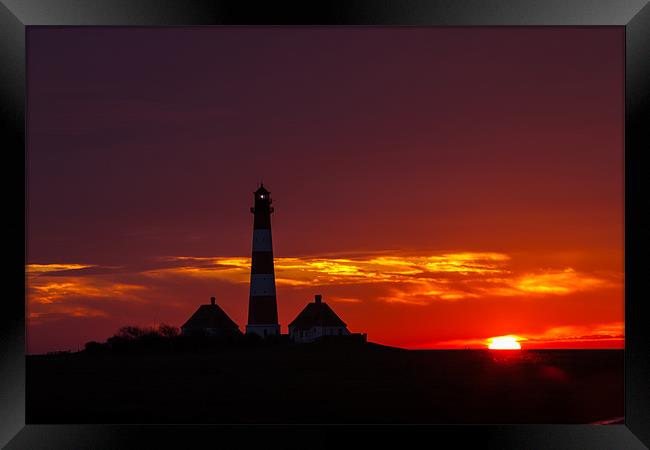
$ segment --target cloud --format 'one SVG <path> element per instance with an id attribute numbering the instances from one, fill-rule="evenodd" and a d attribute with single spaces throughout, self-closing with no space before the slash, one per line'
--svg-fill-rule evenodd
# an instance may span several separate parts
<path id="1" fill-rule="evenodd" d="M 332 296 L 333 297 L 329 297 L 329 300 L 339 303 L 362 303 L 362 300 L 357 298 L 342 297 Z"/>
<path id="2" fill-rule="evenodd" d="M 99 277 L 71 277 L 50 279 L 46 277 L 40 277 L 36 279 L 32 278 L 28 279 L 28 297 L 31 303 L 45 304 L 62 303 L 68 298 L 73 297 L 96 298 L 110 297 L 111 298 L 121 298 L 125 300 L 136 301 L 141 300 L 137 293 L 147 289 L 145 286 L 125 283 Z"/>
<path id="3" fill-rule="evenodd" d="M 26 272 L 29 274 L 35 274 L 46 273 L 50 274 L 54 272 L 67 271 L 77 270 L 95 267 L 97 267 L 92 265 L 72 264 L 30 264 L 26 266 Z"/>
<path id="4" fill-rule="evenodd" d="M 536 322 L 529 327 L 514 319 L 517 329 L 504 329 L 503 310 L 489 311 L 489 305 L 504 301 L 531 311 L 540 311 L 547 306 L 558 309 L 557 318 L 571 320 L 565 313 L 568 303 L 576 302 L 576 308 L 593 298 L 596 304 L 623 287 L 623 273 L 603 272 L 576 267 L 554 267 L 546 260 L 545 267 L 523 266 L 518 259 L 501 253 L 483 252 L 442 252 L 417 255 L 394 252 L 275 258 L 276 276 L 279 297 L 289 321 L 315 292 L 322 292 L 330 302 L 344 308 L 354 308 L 368 316 L 367 322 L 354 325 L 375 334 L 377 339 L 412 348 L 484 348 L 487 338 L 499 335 L 514 334 L 523 338 L 523 348 L 554 347 L 620 347 L 624 335 L 622 323 L 589 326 L 557 325 L 537 334 L 529 331 L 547 323 Z M 250 257 L 167 256 L 118 267 L 84 264 L 40 263 L 26 266 L 28 325 L 55 327 L 69 319 L 85 323 L 97 319 L 104 327 L 161 320 L 181 323 L 204 295 L 206 300 L 214 291 L 236 320 L 244 321 L 250 270 Z M 490 326 L 457 315 L 459 330 L 427 328 L 419 318 L 458 308 L 475 309 L 474 301 Z M 401 325 L 418 322 L 403 338 L 390 335 L 380 324 L 397 311 Z M 609 318 L 599 313 L 601 321 Z"/>
<path id="5" fill-rule="evenodd" d="M 30 311 L 28 314 L 28 318 L 32 324 L 39 324 L 51 320 L 55 320 L 72 317 L 78 318 L 93 317 L 110 317 L 107 312 L 97 309 L 80 306 L 58 305 L 54 311 L 50 310 L 46 312 L 38 311 Z"/>
<path id="6" fill-rule="evenodd" d="M 331 285 L 397 282 L 422 283 L 419 278 L 429 278 L 444 277 L 454 274 L 464 276 L 504 273 L 503 263 L 509 259 L 507 255 L 496 253 L 478 253 L 465 252 L 426 256 L 377 256 L 373 254 L 366 256 L 328 258 L 314 257 L 274 258 L 276 277 L 279 284 L 296 285 Z M 163 260 L 179 263 L 179 266 L 156 271 L 158 273 L 177 273 L 218 278 L 234 282 L 248 282 L 250 267 L 250 258 L 238 257 L 205 257 L 197 258 L 185 257 L 168 257 Z"/>
<path id="7" fill-rule="evenodd" d="M 142 303 L 147 302 L 147 286 L 127 282 L 119 277 L 115 278 L 94 274 L 81 275 L 84 270 L 94 268 L 99 266 L 77 264 L 31 264 L 26 267 L 27 281 L 27 316 L 30 324 L 41 324 L 45 322 L 68 317 L 110 317 L 110 306 L 116 302 Z"/>
<path id="8" fill-rule="evenodd" d="M 541 334 L 527 336 L 527 340 L 534 343 L 578 342 L 600 340 L 620 340 L 624 338 L 624 322 L 613 322 L 611 323 L 579 326 L 571 325 L 555 327 L 547 329 Z"/>
<path id="9" fill-rule="evenodd" d="M 546 294 L 566 294 L 578 291 L 584 291 L 606 286 L 612 286 L 612 281 L 605 279 L 578 273 L 573 268 L 567 268 L 560 271 L 548 271 L 540 273 L 526 274 L 515 280 L 514 287 L 522 292 Z"/>
<path id="10" fill-rule="evenodd" d="M 382 287 L 382 294 L 374 297 L 381 302 L 426 305 L 433 301 L 454 301 L 487 297 L 520 297 L 560 295 L 622 285 L 621 276 L 583 273 L 572 268 L 559 268 L 520 272 L 511 266 L 511 256 L 495 252 L 469 252 L 465 251 L 425 255 L 397 255 L 393 253 L 383 256 L 376 253 L 343 257 L 275 257 L 276 284 L 280 288 L 377 285 Z M 149 286 L 163 280 L 184 279 L 197 279 L 221 281 L 226 283 L 245 284 L 250 281 L 250 257 L 211 257 L 169 256 L 154 259 L 149 265 L 137 268 L 120 267 L 114 268 L 80 264 L 32 264 L 27 266 L 28 282 L 34 303 L 54 303 L 72 295 L 90 297 L 117 297 L 144 302 L 145 295 L 137 295 Z M 124 278 L 138 274 L 138 283 L 127 283 Z"/>

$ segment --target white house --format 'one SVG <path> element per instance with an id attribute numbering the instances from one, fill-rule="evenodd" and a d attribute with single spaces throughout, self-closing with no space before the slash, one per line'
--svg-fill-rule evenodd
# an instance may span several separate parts
<path id="1" fill-rule="evenodd" d="M 345 324 L 337 315 L 326 303 L 322 302 L 322 295 L 316 295 L 314 302 L 309 303 L 289 325 L 289 336 L 292 341 L 300 343 L 307 343 L 312 342 L 324 336 L 348 336 L 350 333 Z"/>

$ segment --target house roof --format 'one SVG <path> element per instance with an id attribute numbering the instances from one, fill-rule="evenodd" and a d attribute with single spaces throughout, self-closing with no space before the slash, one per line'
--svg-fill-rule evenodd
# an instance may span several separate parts
<path id="1" fill-rule="evenodd" d="M 235 329 L 239 329 L 238 325 L 216 304 L 211 304 L 209 305 L 201 305 L 196 311 L 181 327 L 187 329 L 204 329 L 208 328 Z"/>
<path id="2" fill-rule="evenodd" d="M 289 325 L 289 327 L 306 330 L 318 326 L 329 326 L 333 327 L 337 326 L 346 327 L 346 325 L 326 303 L 319 301 L 307 303 L 305 308 L 300 313 Z"/>

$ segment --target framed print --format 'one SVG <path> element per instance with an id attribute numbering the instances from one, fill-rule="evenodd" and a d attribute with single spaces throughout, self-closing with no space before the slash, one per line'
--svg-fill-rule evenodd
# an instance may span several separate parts
<path id="1" fill-rule="evenodd" d="M 311 442 L 334 446 L 363 436 L 368 445 L 451 439 L 458 446 L 497 448 L 646 448 L 650 443 L 650 370 L 644 289 L 648 221 L 644 216 L 647 165 L 641 155 L 649 144 L 650 8 L 647 1 L 446 1 L 270 3 L 256 6 L 227 1 L 1 1 L 1 76 L 7 191 L 13 208 L 7 222 L 12 250 L 8 283 L 13 289 L 3 304 L 1 444 L 7 448 L 181 448 L 228 441 L 251 447 Z"/>

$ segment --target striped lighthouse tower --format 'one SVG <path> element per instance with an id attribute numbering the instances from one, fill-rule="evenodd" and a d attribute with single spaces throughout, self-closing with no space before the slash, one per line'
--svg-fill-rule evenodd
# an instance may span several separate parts
<path id="1" fill-rule="evenodd" d="M 271 204 L 270 192 L 261 184 L 258 190 L 254 192 L 254 207 L 250 208 L 254 218 L 250 288 L 248 316 L 248 323 L 246 327 L 246 334 L 257 334 L 263 337 L 280 334 L 280 326 L 278 322 L 271 232 L 271 223 L 270 216 L 273 211 Z"/>

